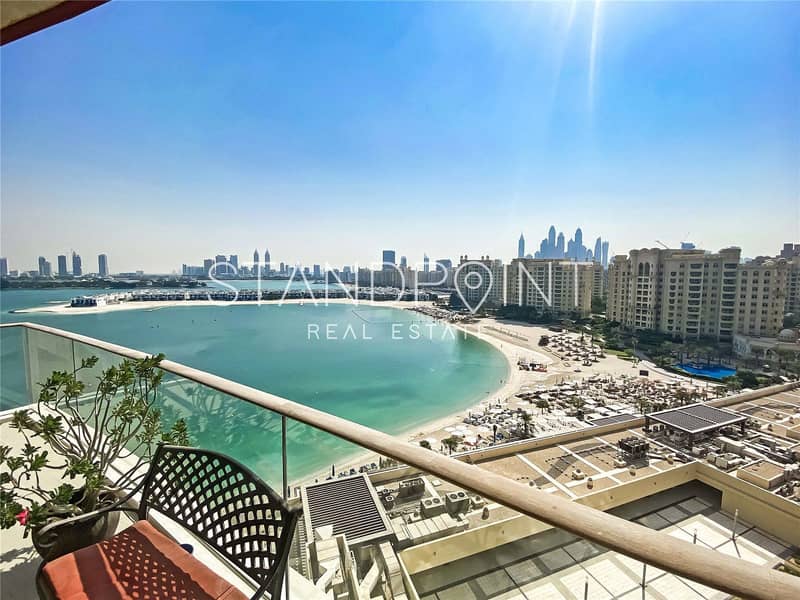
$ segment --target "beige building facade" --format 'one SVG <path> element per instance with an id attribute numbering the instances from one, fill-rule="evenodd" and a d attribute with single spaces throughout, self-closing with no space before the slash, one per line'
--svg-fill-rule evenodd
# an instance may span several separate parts
<path id="1" fill-rule="evenodd" d="M 727 248 L 715 253 L 707 253 L 699 249 L 683 250 L 655 249 L 632 250 L 628 256 L 616 256 L 609 268 L 608 300 L 607 317 L 630 329 L 658 331 L 682 338 L 703 337 L 730 338 L 734 330 L 737 270 L 740 258 L 740 248 Z"/>
<path id="2" fill-rule="evenodd" d="M 789 270 L 788 275 L 786 311 L 796 315 L 800 313 L 800 256 L 795 256 L 788 260 Z"/>
<path id="3" fill-rule="evenodd" d="M 632 250 L 628 256 L 616 256 L 609 268 L 608 303 L 607 316 L 629 329 L 657 331 L 682 338 L 713 337 L 719 339 L 730 339 L 737 333 L 752 336 L 774 336 L 780 331 L 791 293 L 791 260 L 763 258 L 740 265 L 740 248 L 727 248 L 712 254 L 698 249 L 684 250 L 652 249 Z"/>
<path id="4" fill-rule="evenodd" d="M 454 285 L 460 298 L 474 311 L 484 307 L 499 307 L 505 304 L 505 266 L 500 259 L 492 259 L 487 256 L 482 256 L 478 259 L 470 259 L 465 255 L 460 257 L 459 265 L 454 269 Z"/>
<path id="5" fill-rule="evenodd" d="M 582 317 L 590 315 L 592 295 L 597 284 L 596 267 L 602 268 L 598 263 L 561 260 L 535 259 L 522 258 L 512 260 L 507 271 L 507 304 L 532 307 L 540 312 L 566 316 L 576 314 Z"/>
<path id="6" fill-rule="evenodd" d="M 784 315 L 787 309 L 789 285 L 790 265 L 788 260 L 767 258 L 753 261 L 739 266 L 737 273 L 735 332 L 746 336 L 767 337 L 774 337 L 781 331 Z"/>

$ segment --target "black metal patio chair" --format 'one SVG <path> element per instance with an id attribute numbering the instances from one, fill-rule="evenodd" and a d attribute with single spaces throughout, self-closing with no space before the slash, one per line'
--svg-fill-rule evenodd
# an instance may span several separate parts
<path id="1" fill-rule="evenodd" d="M 130 597 L 170 600 L 197 599 L 247 600 L 238 589 L 152 525 L 147 519 L 149 511 L 154 510 L 180 525 L 195 536 L 191 541 L 199 540 L 252 582 L 257 588 L 253 600 L 268 594 L 271 599 L 280 599 L 293 532 L 302 509 L 290 509 L 284 500 L 250 470 L 232 459 L 216 452 L 185 447 L 161 445 L 157 450 L 145 478 L 133 492 L 108 507 L 51 524 L 40 530 L 40 539 L 57 543 L 60 531 L 86 524 L 103 514 L 115 511 L 135 512 L 138 518 L 134 524 L 107 540 L 63 555 L 43 564 L 37 575 L 37 588 L 41 598 L 60 598 L 77 597 L 95 599 Z M 140 490 L 141 496 L 137 509 L 128 503 Z"/>

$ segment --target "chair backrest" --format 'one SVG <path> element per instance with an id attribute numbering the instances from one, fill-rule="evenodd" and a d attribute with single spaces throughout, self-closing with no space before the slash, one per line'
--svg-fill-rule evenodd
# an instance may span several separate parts
<path id="1" fill-rule="evenodd" d="M 272 597 L 278 593 L 290 548 L 291 540 L 301 509 L 289 509 L 285 501 L 249 469 L 232 459 L 216 452 L 180 446 L 160 445 L 156 452 L 144 483 L 138 518 L 145 519 L 150 508 L 165 515 L 196 535 L 258 584 L 259 591 L 268 591 Z"/>

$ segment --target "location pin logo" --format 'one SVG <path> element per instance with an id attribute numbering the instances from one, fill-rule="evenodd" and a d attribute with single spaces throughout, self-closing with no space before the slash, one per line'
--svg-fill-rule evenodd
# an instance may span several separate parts
<path id="1" fill-rule="evenodd" d="M 463 303 L 470 311 L 473 315 L 484 304 L 490 292 L 493 282 L 493 275 L 488 266 L 481 262 L 477 261 L 467 261 L 460 264 L 455 271 L 456 291 Z M 463 285 L 457 285 L 460 280 Z M 462 270 L 464 273 L 462 277 Z"/>

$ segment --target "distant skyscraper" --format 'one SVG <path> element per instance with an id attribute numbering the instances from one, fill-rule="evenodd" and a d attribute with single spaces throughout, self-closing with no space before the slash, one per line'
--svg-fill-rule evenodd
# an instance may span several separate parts
<path id="1" fill-rule="evenodd" d="M 107 254 L 100 254 L 98 257 L 98 272 L 100 277 L 107 277 L 109 274 Z"/>
<path id="2" fill-rule="evenodd" d="M 80 255 L 73 251 L 72 254 L 72 273 L 74 277 L 78 277 L 82 275 L 82 263 Z"/>
<path id="3" fill-rule="evenodd" d="M 280 262 L 279 266 L 280 268 L 279 272 L 282 274 L 286 272 L 286 266 L 284 262 Z"/>
<path id="4" fill-rule="evenodd" d="M 67 255 L 58 255 L 57 259 L 58 275 L 60 277 L 64 277 L 68 276 L 67 261 Z"/>
<path id="5" fill-rule="evenodd" d="M 384 250 L 382 253 L 382 262 L 384 270 L 390 268 L 389 265 L 396 265 L 396 254 L 394 250 Z"/>
<path id="6" fill-rule="evenodd" d="M 256 249 L 253 254 L 253 270 L 256 275 L 259 271 L 260 267 L 260 256 L 258 250 Z"/>
<path id="7" fill-rule="evenodd" d="M 609 243 L 608 241 L 603 241 L 602 246 L 602 264 L 604 268 L 608 268 Z"/>
<path id="8" fill-rule="evenodd" d="M 594 251 L 584 245 L 582 229 L 580 227 L 576 229 L 574 238 L 565 242 L 565 237 L 562 231 L 557 233 L 552 225 L 548 233 L 548 237 L 542 240 L 538 249 L 533 258 L 544 259 L 562 259 L 566 258 L 571 260 L 580 261 L 594 260 L 601 262 L 603 244 L 601 238 L 597 238 Z"/>
<path id="9" fill-rule="evenodd" d="M 38 272 L 40 277 L 45 277 L 47 276 L 46 269 L 46 264 L 47 262 L 45 257 L 39 255 L 38 260 Z"/>
<path id="10" fill-rule="evenodd" d="M 211 271 L 213 267 L 214 261 L 213 259 L 204 259 L 203 264 L 203 275 L 205 276 L 209 276 L 209 272 Z"/>
<path id="11" fill-rule="evenodd" d="M 224 276 L 228 274 L 228 270 L 227 259 L 225 255 L 216 255 L 215 258 L 214 276 Z"/>
<path id="12" fill-rule="evenodd" d="M 313 267 L 313 274 L 314 278 L 320 278 L 321 276 L 321 266 L 318 264 L 314 264 Z"/>
<path id="13" fill-rule="evenodd" d="M 428 273 L 430 269 L 430 262 L 429 258 L 427 254 L 424 254 L 423 263 L 423 272 Z"/>
<path id="14" fill-rule="evenodd" d="M 8 265 L 7 258 L 3 257 L 1 258 L 0 259 L 0 277 L 7 277 L 8 275 Z"/>
<path id="15" fill-rule="evenodd" d="M 525 255 L 525 240 L 523 234 L 521 233 L 518 243 L 518 250 L 517 257 L 522 259 Z"/>
<path id="16" fill-rule="evenodd" d="M 400 266 L 403 267 L 407 267 L 407 257 L 405 256 L 401 256 L 400 261 Z"/>
<path id="17" fill-rule="evenodd" d="M 268 249 L 265 249 L 264 254 L 263 261 L 264 259 L 264 268 L 267 275 L 269 274 L 271 267 L 271 258 L 270 253 Z"/>

